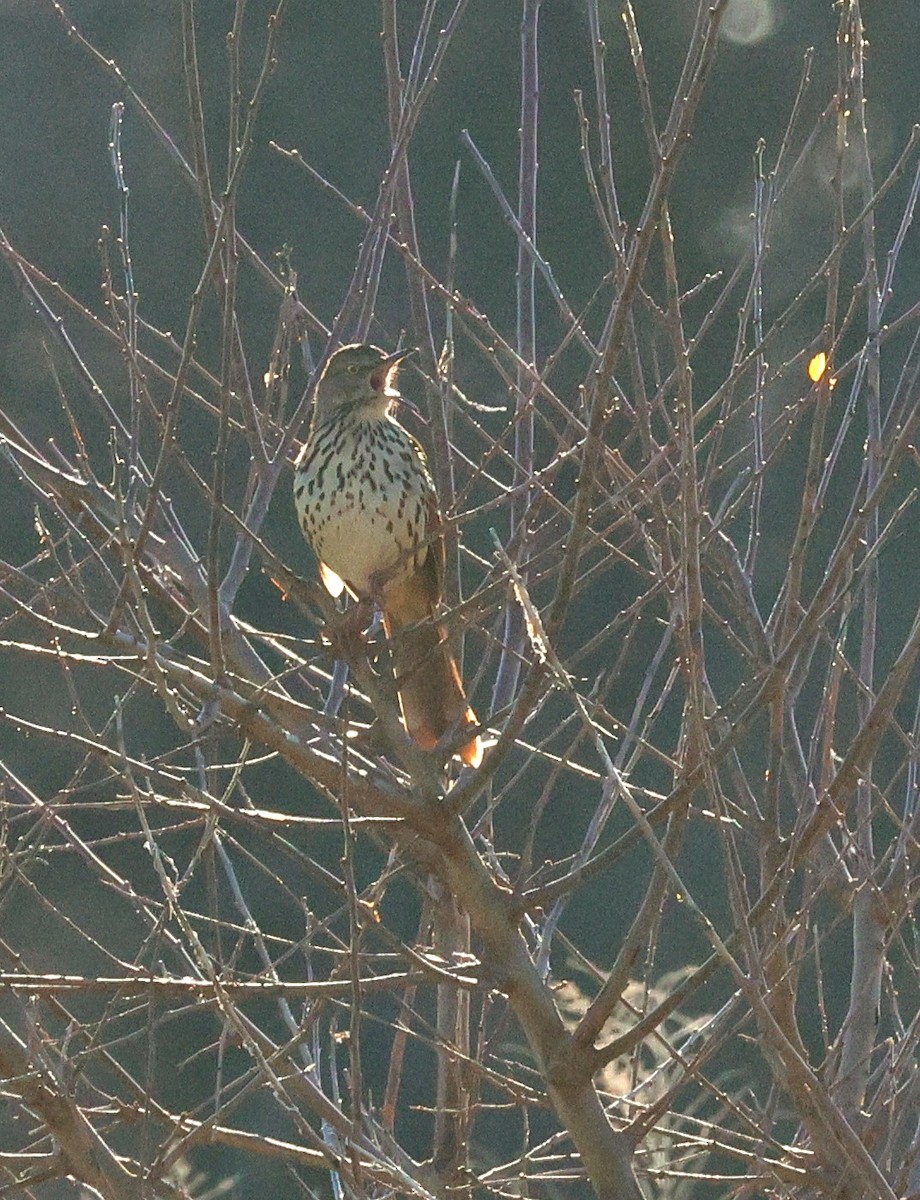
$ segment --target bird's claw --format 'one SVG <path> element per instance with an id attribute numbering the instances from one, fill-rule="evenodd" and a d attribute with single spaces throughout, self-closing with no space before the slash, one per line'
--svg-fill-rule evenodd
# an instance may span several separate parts
<path id="1" fill-rule="evenodd" d="M 374 606 L 371 600 L 362 598 L 343 612 L 336 614 L 334 619 L 326 622 L 323 633 L 333 657 L 348 662 L 366 656 L 366 631 L 374 616 Z"/>

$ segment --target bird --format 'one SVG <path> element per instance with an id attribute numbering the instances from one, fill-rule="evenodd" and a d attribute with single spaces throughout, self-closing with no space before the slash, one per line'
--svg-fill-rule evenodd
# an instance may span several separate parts
<path id="1" fill-rule="evenodd" d="M 476 716 L 467 701 L 459 669 L 445 626 L 437 619 L 443 598 L 445 539 L 435 484 L 422 446 L 395 418 L 393 409 L 402 398 L 396 386 L 399 367 L 412 349 L 388 354 L 376 346 L 364 343 L 342 346 L 329 357 L 316 385 L 311 426 L 295 463 L 294 500 L 302 532 L 315 553 L 323 583 L 334 598 L 345 590 L 359 602 L 372 602 L 381 612 L 385 631 L 390 643 L 402 720 L 411 739 L 423 750 L 433 750 L 448 731 L 470 730 L 470 735 L 456 752 L 466 765 L 478 767 L 484 755 Z"/>

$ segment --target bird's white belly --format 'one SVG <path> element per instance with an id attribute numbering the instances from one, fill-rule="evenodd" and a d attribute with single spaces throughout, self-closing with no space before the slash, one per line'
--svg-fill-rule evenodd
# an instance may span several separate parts
<path id="1" fill-rule="evenodd" d="M 303 530 L 322 564 L 347 584 L 352 592 L 364 596 L 377 592 L 381 585 L 419 569 L 425 560 L 434 489 L 421 449 L 403 428 L 389 419 L 369 421 L 329 422 L 320 428 L 302 453 L 295 482 L 295 499 Z"/>
<path id="2" fill-rule="evenodd" d="M 377 584 L 403 575 L 417 567 L 416 550 L 426 537 L 425 510 L 417 498 L 404 499 L 399 503 L 383 500 L 378 494 L 373 509 L 366 504 L 349 502 L 348 496 L 341 496 L 314 535 L 315 547 L 320 560 L 359 594 L 369 594 L 376 579 Z"/>

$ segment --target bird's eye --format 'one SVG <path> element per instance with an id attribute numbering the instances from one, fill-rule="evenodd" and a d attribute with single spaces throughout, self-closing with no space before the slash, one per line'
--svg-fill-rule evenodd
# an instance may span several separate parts
<path id="1" fill-rule="evenodd" d="M 346 370 L 350 374 L 356 374 L 358 371 L 358 367 L 356 363 L 352 363 L 347 366 Z"/>

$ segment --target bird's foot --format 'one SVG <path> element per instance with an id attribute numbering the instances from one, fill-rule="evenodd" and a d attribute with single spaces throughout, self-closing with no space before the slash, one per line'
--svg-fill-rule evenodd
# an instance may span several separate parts
<path id="1" fill-rule="evenodd" d="M 404 564 L 401 558 L 395 563 L 372 573 L 368 580 L 368 590 L 367 594 L 369 599 L 377 609 L 384 612 L 384 596 L 387 586 L 404 570 Z"/>
<path id="2" fill-rule="evenodd" d="M 326 622 L 323 631 L 324 638 L 328 643 L 332 657 L 351 662 L 367 656 L 365 633 L 374 618 L 375 606 L 371 598 L 362 598 L 344 611 L 336 614 L 335 618 Z"/>

